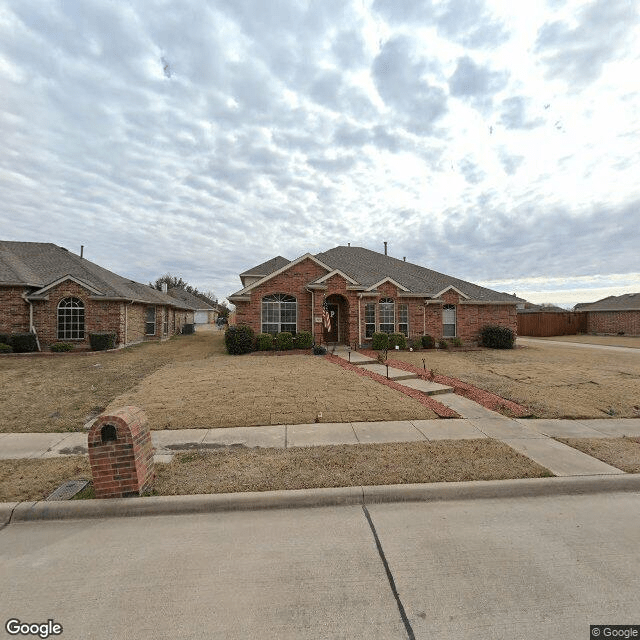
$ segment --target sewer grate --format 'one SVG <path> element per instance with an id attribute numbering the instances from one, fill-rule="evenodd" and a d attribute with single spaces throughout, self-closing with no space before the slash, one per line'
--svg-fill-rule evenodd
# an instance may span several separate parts
<path id="1" fill-rule="evenodd" d="M 46 501 L 55 501 L 68 500 L 70 499 L 81 491 L 89 484 L 89 480 L 81 480 L 72 480 L 64 483 L 49 495 L 46 499 Z"/>

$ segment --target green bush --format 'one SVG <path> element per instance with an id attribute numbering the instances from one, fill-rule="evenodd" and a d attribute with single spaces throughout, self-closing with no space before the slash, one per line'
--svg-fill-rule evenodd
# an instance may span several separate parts
<path id="1" fill-rule="evenodd" d="M 313 343 L 313 336 L 311 332 L 302 331 L 298 333 L 294 336 L 294 347 L 298 349 L 308 349 L 312 347 Z"/>
<path id="2" fill-rule="evenodd" d="M 74 344 L 67 342 L 61 342 L 59 343 L 55 343 L 50 346 L 50 350 L 53 352 L 68 352 L 74 350 Z"/>
<path id="3" fill-rule="evenodd" d="M 261 351 L 268 351 L 273 349 L 274 343 L 274 335 L 267 333 L 261 333 L 256 336 L 256 350 Z"/>
<path id="4" fill-rule="evenodd" d="M 401 349 L 406 349 L 407 345 L 406 344 L 406 338 L 404 334 L 400 333 L 393 333 L 389 335 L 389 349 L 395 349 L 396 345 Z"/>
<path id="5" fill-rule="evenodd" d="M 389 345 L 389 334 L 381 332 L 373 333 L 372 340 L 372 350 L 381 350 L 388 349 Z"/>
<path id="6" fill-rule="evenodd" d="M 464 345 L 463 344 L 462 340 L 458 337 L 455 337 L 450 340 L 450 342 L 451 346 L 456 347 L 461 347 Z"/>
<path id="7" fill-rule="evenodd" d="M 421 338 L 415 338 L 411 343 L 411 347 L 416 351 L 421 349 L 422 347 L 422 342 Z"/>
<path id="8" fill-rule="evenodd" d="M 116 343 L 116 332 L 94 332 L 89 334 L 90 349 L 96 351 L 115 349 Z"/>
<path id="9" fill-rule="evenodd" d="M 426 349 L 431 349 L 435 347 L 435 339 L 430 335 L 424 335 L 421 337 L 422 347 Z"/>
<path id="10" fill-rule="evenodd" d="M 0 342 L 0 353 L 12 353 L 13 349 L 10 345 L 3 342 Z"/>
<path id="11" fill-rule="evenodd" d="M 8 334 L 0 333 L 0 343 L 11 346 L 10 345 L 11 343 L 11 339 L 10 334 Z"/>
<path id="12" fill-rule="evenodd" d="M 249 353 L 254 349 L 254 332 L 252 328 L 246 325 L 228 326 L 225 332 L 225 345 L 229 354 L 234 355 L 239 355 Z"/>
<path id="13" fill-rule="evenodd" d="M 481 329 L 480 336 L 482 345 L 489 348 L 502 349 L 511 349 L 514 347 L 515 339 L 515 335 L 514 331 L 507 327 L 492 325 L 486 325 Z"/>
<path id="14" fill-rule="evenodd" d="M 319 345 L 314 345 L 313 348 L 313 354 L 316 355 L 324 355 L 327 353 L 327 349 L 323 346 Z"/>
<path id="15" fill-rule="evenodd" d="M 445 350 L 449 348 L 449 344 L 447 340 L 443 338 L 440 338 L 437 343 L 439 348 L 441 349 L 445 349 Z"/>
<path id="16" fill-rule="evenodd" d="M 38 346 L 36 337 L 34 333 L 18 333 L 12 335 L 10 344 L 12 347 L 14 352 L 19 353 L 34 352 L 38 351 Z"/>
<path id="17" fill-rule="evenodd" d="M 292 333 L 286 331 L 278 333 L 275 337 L 275 348 L 278 350 L 289 350 L 293 349 L 294 342 Z"/>

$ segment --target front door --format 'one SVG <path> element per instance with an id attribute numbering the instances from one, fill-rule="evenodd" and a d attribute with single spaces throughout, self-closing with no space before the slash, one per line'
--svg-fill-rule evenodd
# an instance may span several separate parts
<path id="1" fill-rule="evenodd" d="M 325 341 L 328 343 L 337 343 L 339 338 L 338 329 L 338 304 L 328 303 L 327 305 L 331 321 L 331 326 L 329 331 L 325 330 Z"/>

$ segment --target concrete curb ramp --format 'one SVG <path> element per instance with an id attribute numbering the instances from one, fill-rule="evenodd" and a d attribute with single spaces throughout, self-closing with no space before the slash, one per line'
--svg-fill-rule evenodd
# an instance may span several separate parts
<path id="1" fill-rule="evenodd" d="M 440 483 L 311 489 L 284 491 L 258 492 L 93 500 L 62 502 L 41 502 L 0 503 L 0 527 L 15 523 L 24 522 L 164 515 L 179 515 L 233 511 L 351 505 L 368 505 L 382 503 L 418 501 L 430 502 L 478 499 L 523 498 L 562 495 L 576 495 L 609 492 L 640 492 L 640 474 L 627 474 L 619 476 L 593 476 Z"/>

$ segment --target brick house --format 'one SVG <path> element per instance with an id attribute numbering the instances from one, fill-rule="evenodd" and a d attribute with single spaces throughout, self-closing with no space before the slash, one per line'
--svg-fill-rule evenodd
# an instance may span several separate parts
<path id="1" fill-rule="evenodd" d="M 434 337 L 458 337 L 468 344 L 477 342 L 480 329 L 487 324 L 502 325 L 517 331 L 516 305 L 524 301 L 512 295 L 498 292 L 385 255 L 361 247 L 339 246 L 317 255 L 306 254 L 292 261 L 279 256 L 239 274 L 243 288 L 227 298 L 236 306 L 236 323 L 250 325 L 255 332 L 312 331 L 316 343 L 360 345 L 370 342 L 372 334 L 378 331 L 403 333 L 410 338 L 428 334 Z M 332 318 L 330 331 L 326 329 L 322 321 L 324 302 Z"/>
<path id="2" fill-rule="evenodd" d="M 611 296 L 592 303 L 583 303 L 575 305 L 574 311 L 587 313 L 587 333 L 610 334 L 614 335 L 621 334 L 633 336 L 640 336 L 640 293 L 630 293 L 619 296 Z"/>
<path id="3" fill-rule="evenodd" d="M 52 243 L 40 243 L 0 241 L 0 333 L 23 333 L 31 331 L 36 334 L 40 348 L 59 342 L 71 342 L 80 349 L 89 347 L 89 332 L 115 332 L 117 345 L 123 346 L 149 340 L 160 340 L 180 332 L 185 323 L 193 323 L 193 306 L 150 287 L 122 277 Z"/>

